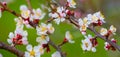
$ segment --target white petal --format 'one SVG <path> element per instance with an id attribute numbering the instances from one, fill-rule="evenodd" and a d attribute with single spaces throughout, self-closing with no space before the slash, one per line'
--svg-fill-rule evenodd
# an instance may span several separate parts
<path id="1" fill-rule="evenodd" d="M 60 23 L 60 19 L 58 18 L 59 19 L 54 19 L 55 23 L 59 25 Z"/>
<path id="2" fill-rule="evenodd" d="M 42 37 L 37 37 L 36 40 L 36 42 L 40 43 L 41 39 L 40 38 Z"/>
<path id="3" fill-rule="evenodd" d="M 36 12 L 41 13 L 41 9 L 39 8 L 37 8 Z"/>
<path id="4" fill-rule="evenodd" d="M 35 46 L 34 49 L 35 52 L 39 52 L 39 46 Z"/>
<path id="5" fill-rule="evenodd" d="M 32 45 L 29 44 L 29 46 L 28 44 L 26 48 L 28 51 L 32 51 Z"/>
<path id="6" fill-rule="evenodd" d="M 69 31 L 66 31 L 65 37 L 68 38 L 69 38 L 70 34 L 69 36 Z"/>
<path id="7" fill-rule="evenodd" d="M 10 44 L 12 44 L 12 40 L 11 39 L 7 39 L 7 42 Z"/>
<path id="8" fill-rule="evenodd" d="M 50 40 L 48 35 L 47 37 L 46 35 L 46 41 L 48 42 Z"/>
<path id="9" fill-rule="evenodd" d="M 110 29 L 113 33 L 116 32 L 116 28 L 112 25 L 111 24 Z"/>
<path id="10" fill-rule="evenodd" d="M 86 46 L 83 44 L 81 46 L 84 51 L 87 50 Z"/>
<path id="11" fill-rule="evenodd" d="M 92 52 L 96 52 L 96 48 L 94 46 L 92 49 Z"/>
<path id="12" fill-rule="evenodd" d="M 41 19 L 42 20 L 45 16 L 47 14 L 43 13 L 42 14 L 39 19 Z"/>
<path id="13" fill-rule="evenodd" d="M 27 36 L 28 35 L 27 31 L 24 31 L 23 34 L 23 36 Z"/>
<path id="14" fill-rule="evenodd" d="M 30 53 L 29 52 L 25 52 L 24 56 L 26 57 L 30 57 Z"/>
<path id="15" fill-rule="evenodd" d="M 80 26 L 84 25 L 83 24 L 83 20 L 80 18 L 78 21 Z"/>
<path id="16" fill-rule="evenodd" d="M 13 32 L 10 32 L 9 34 L 9 38 L 14 38 L 14 36 Z"/>
<path id="17" fill-rule="evenodd" d="M 35 57 L 41 57 L 39 52 L 38 51 L 35 55 Z"/>
<path id="18" fill-rule="evenodd" d="M 48 24 L 47 26 L 48 28 L 52 27 L 52 24 Z"/>
<path id="19" fill-rule="evenodd" d="M 20 10 L 28 10 L 27 6 L 25 5 L 21 5 L 20 8 Z"/>
<path id="20" fill-rule="evenodd" d="M 75 41 L 69 40 L 69 43 L 75 43 Z"/>
<path id="21" fill-rule="evenodd" d="M 92 35 L 89 34 L 88 37 L 89 39 L 93 38 Z"/>
<path id="22" fill-rule="evenodd" d="M 65 38 L 68 40 L 72 40 L 72 37 L 69 31 L 66 31 Z"/>
<path id="23" fill-rule="evenodd" d="M 65 18 L 61 18 L 61 22 L 65 21 Z"/>
<path id="24" fill-rule="evenodd" d="M 29 28 L 33 28 L 31 25 L 27 24 L 26 27 Z"/>

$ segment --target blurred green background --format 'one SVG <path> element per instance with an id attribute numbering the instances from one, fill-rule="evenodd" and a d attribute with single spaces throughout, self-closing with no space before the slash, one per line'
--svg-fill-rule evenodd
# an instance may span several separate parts
<path id="1" fill-rule="evenodd" d="M 67 57 L 120 57 L 120 52 L 118 51 L 105 51 L 104 48 L 104 41 L 100 39 L 98 39 L 99 44 L 97 48 L 97 52 L 93 53 L 94 52 L 84 52 L 81 48 L 81 40 L 84 39 L 84 38 L 76 28 L 74 28 L 74 26 L 68 23 L 64 22 L 59 25 L 54 24 L 54 23 L 53 21 L 53 25 L 55 28 L 55 32 L 52 36 L 51 34 L 50 37 L 56 44 L 59 44 L 63 39 L 65 35 L 66 30 L 67 31 L 70 31 L 74 38 L 75 42 L 74 44 L 68 44 L 70 43 L 65 44 L 62 48 L 62 52 L 63 51 L 67 53 Z M 106 17 L 105 20 L 107 23 L 108 24 L 104 24 L 103 28 L 104 27 L 110 28 L 108 27 L 112 24 L 114 25 L 118 28 L 117 32 L 117 36 L 116 34 L 115 39 L 119 40 L 118 41 L 119 46 L 120 44 L 120 37 L 119 32 L 120 34 L 120 28 L 119 24 L 120 20 L 120 0 L 76 0 L 78 9 L 79 12 L 79 9 L 82 9 L 84 13 L 93 13 L 99 11 L 101 11 L 105 16 Z M 0 18 L 0 41 L 2 41 L 6 43 L 7 43 L 7 40 L 9 32 L 13 32 L 15 29 L 16 22 L 15 24 L 14 19 L 16 16 L 13 15 L 8 12 L 4 12 L 2 15 L 2 18 Z M 9 2 L 8 7 L 12 9 L 13 10 L 14 10 L 19 13 L 20 11 L 19 9 L 20 5 L 26 4 L 27 5 L 25 0 L 8 0 Z M 27 29 L 25 28 L 28 32 L 29 33 L 28 38 L 29 43 L 33 45 L 37 45 L 36 39 L 37 35 L 36 34 L 36 30 L 34 29 Z M 46 1 L 48 0 L 31 0 L 32 6 L 34 8 L 39 8 L 39 7 L 41 8 L 40 4 L 46 4 Z M 0 53 L 4 54 L 3 55 L 3 57 L 18 57 L 13 54 L 5 50 L 0 49 Z M 45 54 L 40 57 L 51 57 L 51 55 L 54 51 L 55 53 L 55 49 L 53 49 L 50 45 L 51 51 L 50 53 L 46 53 L 45 51 Z M 16 48 L 22 51 L 25 51 L 26 50 L 25 46 L 16 46 Z M 91 33 L 89 34 L 95 35 L 92 32 L 88 31 L 88 33 Z M 47 17 L 43 18 L 45 19 L 45 20 L 49 18 Z M 6 0 L 0 0 L 1 1 L 8 1 Z M 64 1 L 65 0 L 60 0 L 60 2 Z"/>

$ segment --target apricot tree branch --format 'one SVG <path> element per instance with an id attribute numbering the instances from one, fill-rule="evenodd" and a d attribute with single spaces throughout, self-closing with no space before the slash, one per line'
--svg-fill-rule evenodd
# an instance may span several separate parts
<path id="1" fill-rule="evenodd" d="M 21 51 L 12 46 L 6 44 L 2 42 L 0 42 L 0 49 L 3 49 L 8 51 L 18 56 L 19 57 L 24 57 L 24 52 Z"/>
<path id="2" fill-rule="evenodd" d="M 103 36 L 98 32 L 97 32 L 93 26 L 89 26 L 88 29 L 92 31 L 92 33 L 93 31 L 96 36 L 97 37 L 107 42 L 117 49 L 119 52 L 120 50 L 120 46 L 110 40 Z M 69 18 L 69 21 L 77 27 L 79 28 L 78 26 L 78 22 L 77 24 L 72 18 L 72 22 Z"/>
<path id="3" fill-rule="evenodd" d="M 108 39 L 100 34 L 95 30 L 93 26 L 89 27 L 88 28 L 88 29 L 95 33 L 97 36 L 98 37 L 103 40 L 107 42 L 117 49 L 119 52 L 120 50 L 120 46 Z"/>
<path id="4" fill-rule="evenodd" d="M 9 12 L 18 17 L 21 15 L 12 10 L 7 7 L 7 4 L 6 6 L 2 4 L 4 3 L 0 2 L 0 6 L 4 8 L 4 10 Z"/>

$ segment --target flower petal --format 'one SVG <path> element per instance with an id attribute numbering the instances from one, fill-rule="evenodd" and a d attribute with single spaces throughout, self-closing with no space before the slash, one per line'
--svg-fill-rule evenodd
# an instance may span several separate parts
<path id="1" fill-rule="evenodd" d="M 32 45 L 29 44 L 29 46 L 28 44 L 26 48 L 28 51 L 32 51 Z"/>

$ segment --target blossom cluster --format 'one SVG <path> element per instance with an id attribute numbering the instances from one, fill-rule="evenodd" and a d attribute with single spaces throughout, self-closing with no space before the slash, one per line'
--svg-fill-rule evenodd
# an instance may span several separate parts
<path id="1" fill-rule="evenodd" d="M 77 24 L 78 22 L 79 28 L 79 29 L 82 34 L 85 38 L 86 39 L 82 40 L 82 49 L 86 51 L 91 51 L 96 52 L 96 47 L 98 46 L 98 42 L 96 38 L 97 37 L 92 37 L 89 33 L 88 37 L 86 33 L 87 29 L 91 26 L 95 26 L 93 27 L 97 26 L 101 26 L 105 23 L 107 23 L 103 20 L 105 19 L 103 14 L 99 11 L 99 12 L 94 13 L 92 14 L 88 14 L 86 17 L 82 18 L 76 19 Z M 59 23 L 65 21 L 65 19 L 68 19 L 72 17 L 70 16 L 75 16 L 74 13 L 74 11 L 68 9 L 71 8 L 77 8 L 75 6 L 76 4 L 74 0 L 67 0 L 67 2 L 65 6 L 61 6 L 55 7 L 56 11 L 51 11 L 51 13 L 49 13 L 49 16 L 54 20 L 56 24 L 61 24 Z M 105 37 L 106 37 L 106 39 L 110 37 L 112 36 L 110 35 L 115 35 L 116 29 L 113 25 L 112 25 L 109 30 L 105 29 L 106 28 L 101 28 L 100 34 Z M 70 38 L 68 39 L 72 38 L 69 33 L 70 32 L 66 32 L 66 38 L 64 38 L 64 42 L 62 43 L 68 42 L 73 43 L 67 39 Z M 104 49 L 109 50 L 110 49 L 111 45 L 108 43 L 109 44 L 105 44 L 105 48 L 106 46 L 108 47 Z M 110 40 L 112 41 L 111 38 Z M 108 48 L 109 45 L 109 49 Z M 69 36 L 71 37 L 68 37 Z"/>
<path id="2" fill-rule="evenodd" d="M 33 8 L 32 12 L 28 9 L 26 5 L 21 5 L 20 9 L 21 13 L 21 17 L 23 20 L 23 24 L 24 24 L 29 28 L 33 27 L 31 25 L 31 24 L 35 25 L 39 24 L 39 21 L 44 18 L 45 14 L 45 13 L 42 12 L 40 8 L 34 9 Z"/>
<path id="3" fill-rule="evenodd" d="M 88 14 L 86 18 L 85 16 L 82 20 L 81 18 L 79 19 L 78 20 L 78 21 L 80 28 L 79 28 L 82 34 L 85 35 L 86 33 L 86 31 L 90 24 L 91 26 L 91 24 L 95 26 L 101 26 L 104 22 L 105 24 L 104 17 L 101 13 L 102 12 L 97 12 L 93 14 Z"/>
<path id="4" fill-rule="evenodd" d="M 75 4 L 76 6 L 76 4 L 74 0 L 67 0 L 66 6 L 65 7 L 61 6 L 60 6 L 55 9 L 57 10 L 50 13 L 49 14 L 50 17 L 53 18 L 56 24 L 61 24 L 59 23 L 65 21 L 67 15 L 74 15 L 74 12 L 68 9 L 69 7 L 72 8 L 76 8 Z"/>
<path id="5" fill-rule="evenodd" d="M 91 35 L 86 36 L 86 31 L 88 27 L 92 25 L 93 26 L 101 26 L 104 22 L 105 24 L 104 17 L 101 13 L 102 12 L 97 12 L 93 14 L 88 14 L 87 17 L 82 18 L 84 19 L 80 18 L 78 21 L 80 28 L 79 28 L 81 32 L 85 37 L 84 41 L 83 39 L 82 42 L 82 49 L 86 51 L 89 51 L 96 52 L 96 49 L 95 48 L 98 44 L 96 37 L 92 37 Z M 101 36 L 105 37 L 105 38 L 110 40 L 115 43 L 116 43 L 116 39 L 115 41 L 114 38 L 111 39 L 112 36 L 115 35 L 116 29 L 113 25 L 111 25 L 109 30 L 108 30 L 105 28 L 101 28 L 100 32 Z M 114 50 L 116 49 L 107 42 L 105 42 L 105 48 L 104 46 L 105 50 L 111 50 L 109 49 Z"/>
<path id="6" fill-rule="evenodd" d="M 28 34 L 27 31 L 24 31 L 23 28 L 16 28 L 16 29 L 13 34 L 13 32 L 10 32 L 8 37 L 9 37 L 7 40 L 9 44 L 14 45 L 21 45 L 22 44 L 27 45 L 28 43 L 27 38 Z"/>
<path id="7" fill-rule="evenodd" d="M 114 43 L 118 43 L 117 42 L 113 37 L 112 39 L 113 34 L 114 36 L 117 29 L 112 25 L 111 25 L 109 30 L 108 30 L 105 28 L 101 28 L 100 33 L 100 34 L 110 40 Z M 105 47 L 104 45 L 105 50 L 110 50 L 110 49 L 114 51 L 115 49 L 116 51 L 115 47 L 111 46 L 108 42 L 105 42 Z"/>
<path id="8" fill-rule="evenodd" d="M 96 48 L 95 48 L 98 44 L 97 39 L 93 37 L 89 34 L 87 37 L 86 35 L 84 40 L 82 40 L 82 49 L 85 51 L 89 51 L 96 52 Z"/>

